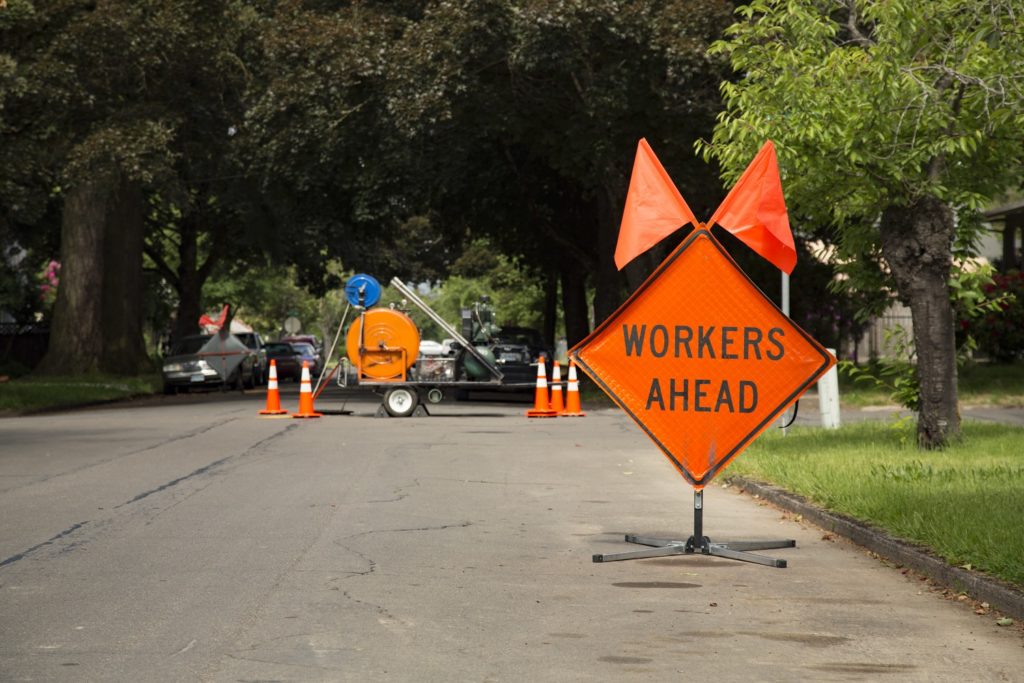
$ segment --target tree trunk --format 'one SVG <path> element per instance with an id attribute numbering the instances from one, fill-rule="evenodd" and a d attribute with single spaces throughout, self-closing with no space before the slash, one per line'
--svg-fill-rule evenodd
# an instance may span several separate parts
<path id="1" fill-rule="evenodd" d="M 78 375 L 99 371 L 103 348 L 102 325 L 102 299 L 104 268 L 104 237 L 110 179 L 99 177 L 76 184 L 69 189 L 64 201 L 61 236 L 61 277 L 56 299 L 47 353 L 36 370 L 41 373 Z"/>
<path id="2" fill-rule="evenodd" d="M 198 268 L 198 230 L 189 216 L 182 220 L 180 231 L 178 278 L 178 303 L 173 336 L 175 340 L 198 333 L 199 329 L 198 320 L 201 314 L 200 310 L 202 283 Z"/>
<path id="3" fill-rule="evenodd" d="M 911 309 L 914 341 L 920 385 L 920 397 L 918 427 L 918 443 L 925 448 L 940 448 L 960 434 L 954 319 L 948 284 L 952 262 L 952 245 L 955 228 L 952 212 L 948 206 L 934 197 L 924 197 L 908 207 L 890 207 L 883 213 L 880 229 L 883 255 L 890 267 L 901 300 Z"/>
<path id="4" fill-rule="evenodd" d="M 557 323 L 557 318 L 558 280 L 554 273 L 549 271 L 545 277 L 545 288 L 544 311 L 542 326 L 542 332 L 544 341 L 553 348 L 555 347 L 555 338 Z"/>
<path id="5" fill-rule="evenodd" d="M 136 375 L 148 369 L 149 362 L 143 335 L 143 279 L 142 254 L 143 246 L 144 198 L 140 187 L 123 179 L 109 199 L 104 244 L 104 265 L 102 303 L 103 348 L 100 366 L 103 371 L 115 374 Z"/>
<path id="6" fill-rule="evenodd" d="M 594 274 L 595 295 L 594 306 L 594 327 L 599 325 L 618 308 L 622 301 L 621 277 L 614 263 L 614 255 L 618 234 L 618 221 L 613 219 L 614 207 L 607 192 L 598 192 L 596 213 L 597 233 L 596 241 L 597 257 L 597 268 Z"/>
<path id="7" fill-rule="evenodd" d="M 582 265 L 571 259 L 565 259 L 561 265 L 562 303 L 564 316 L 567 344 L 570 349 L 590 333 L 586 289 L 586 272 Z"/>

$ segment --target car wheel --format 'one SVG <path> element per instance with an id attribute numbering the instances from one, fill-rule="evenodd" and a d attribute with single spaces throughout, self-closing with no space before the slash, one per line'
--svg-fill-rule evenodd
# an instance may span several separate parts
<path id="1" fill-rule="evenodd" d="M 227 379 L 228 380 L 220 385 L 220 390 L 223 392 L 230 390 L 237 390 L 241 391 L 243 388 L 243 381 L 241 375 L 241 371 L 240 369 Z"/>
<path id="2" fill-rule="evenodd" d="M 418 395 L 414 390 L 408 387 L 395 387 L 386 392 L 383 400 L 384 406 L 389 415 L 393 417 L 407 417 L 412 415 L 415 410 L 418 403 Z"/>
<path id="3" fill-rule="evenodd" d="M 178 393 L 178 389 L 176 386 L 168 384 L 163 384 L 163 393 L 166 395 L 174 395 Z"/>

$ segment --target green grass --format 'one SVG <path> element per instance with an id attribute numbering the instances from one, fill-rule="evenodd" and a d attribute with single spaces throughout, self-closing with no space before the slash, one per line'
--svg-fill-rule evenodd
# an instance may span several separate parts
<path id="1" fill-rule="evenodd" d="M 134 377 L 123 377 L 108 375 L 97 375 L 77 377 L 42 377 L 26 376 L 0 384 L 0 412 L 24 413 L 47 409 L 69 407 L 128 398 L 158 392 L 161 387 L 161 378 L 159 374 Z"/>
<path id="2" fill-rule="evenodd" d="M 958 386 L 959 399 L 962 404 L 973 405 L 1024 406 L 1024 363 L 1019 362 L 1010 364 L 970 363 L 959 371 Z M 889 405 L 893 403 L 888 392 L 867 383 L 853 381 L 840 372 L 840 400 L 845 405 L 855 407 Z"/>
<path id="3" fill-rule="evenodd" d="M 964 441 L 941 451 L 923 451 L 916 449 L 912 423 L 869 422 L 846 425 L 842 429 L 796 428 L 786 434 L 766 433 L 730 465 L 729 473 L 768 482 L 804 496 L 827 509 L 873 524 L 900 538 L 922 544 L 955 565 L 970 565 L 1024 588 L 1024 429 L 988 423 L 964 422 Z"/>

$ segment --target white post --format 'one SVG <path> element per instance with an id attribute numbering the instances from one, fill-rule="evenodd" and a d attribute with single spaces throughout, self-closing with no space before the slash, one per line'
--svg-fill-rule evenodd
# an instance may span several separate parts
<path id="1" fill-rule="evenodd" d="M 819 399 L 819 407 L 822 426 L 826 428 L 838 429 L 841 425 L 837 366 L 833 366 L 819 380 L 817 384 Z M 836 349 L 828 349 L 835 356 Z"/>
<path id="2" fill-rule="evenodd" d="M 782 272 L 781 287 L 781 308 L 783 313 L 788 317 L 790 317 L 790 277 L 788 273 Z"/>

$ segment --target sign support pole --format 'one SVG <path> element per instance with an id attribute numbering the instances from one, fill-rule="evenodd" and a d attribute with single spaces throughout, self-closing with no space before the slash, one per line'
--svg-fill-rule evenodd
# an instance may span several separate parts
<path id="1" fill-rule="evenodd" d="M 703 534 L 703 489 L 694 489 L 694 532 L 686 541 L 646 537 L 630 534 L 625 535 L 625 542 L 641 545 L 650 546 L 650 550 L 640 550 L 609 554 L 593 554 L 592 561 L 596 563 L 669 556 L 699 554 L 721 557 L 779 568 L 787 568 L 787 561 L 748 551 L 758 550 L 796 547 L 796 541 L 791 539 L 778 540 L 713 542 Z"/>
<path id="2" fill-rule="evenodd" d="M 781 274 L 781 309 L 783 313 L 787 318 L 791 317 L 790 304 L 790 275 L 783 271 Z M 783 436 L 787 436 L 787 425 L 791 423 L 790 416 L 791 410 L 786 410 L 780 418 L 780 426 Z"/>

